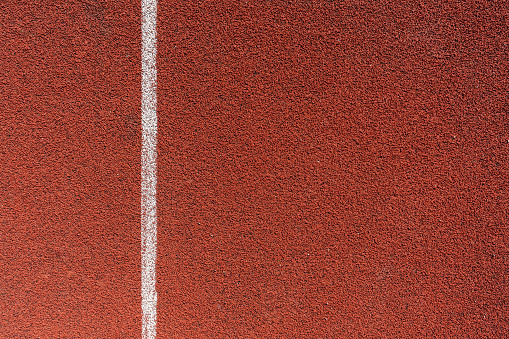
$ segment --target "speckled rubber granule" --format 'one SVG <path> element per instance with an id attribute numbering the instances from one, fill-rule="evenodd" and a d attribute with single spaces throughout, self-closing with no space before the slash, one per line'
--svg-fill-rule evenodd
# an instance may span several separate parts
<path id="1" fill-rule="evenodd" d="M 505 338 L 509 332 L 509 196 L 509 44 L 508 9 L 503 1 L 217 1 L 169 1 L 159 1 L 158 26 L 158 256 L 157 260 L 158 338 L 340 339 L 355 338 Z M 135 1 L 3 1 L 0 12 L 0 90 L 0 338 L 141 338 L 140 245 L 141 53 L 140 4 Z"/>

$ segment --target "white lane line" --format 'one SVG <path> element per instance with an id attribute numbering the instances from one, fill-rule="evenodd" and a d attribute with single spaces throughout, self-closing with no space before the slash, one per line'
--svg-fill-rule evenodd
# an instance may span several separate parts
<path id="1" fill-rule="evenodd" d="M 157 11 L 157 0 L 142 0 L 141 26 L 142 36 L 142 95 L 141 99 L 142 119 L 141 186 L 141 282 L 142 304 L 142 339 L 156 339 L 157 311 L 156 272 L 157 246 L 157 209 L 156 200 L 157 178 L 157 72 L 156 64 L 157 48 L 157 33 L 156 29 Z"/>

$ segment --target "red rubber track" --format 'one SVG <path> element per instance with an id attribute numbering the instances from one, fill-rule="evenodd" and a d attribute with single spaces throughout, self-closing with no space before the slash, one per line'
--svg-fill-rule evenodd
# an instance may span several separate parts
<path id="1" fill-rule="evenodd" d="M 141 336 L 140 253 L 140 164 L 141 151 L 140 114 L 141 50 L 140 4 L 133 1 L 70 1 L 7 1 L 0 4 L 1 64 L 1 169 L 0 338 L 137 338 Z"/>
<path id="2" fill-rule="evenodd" d="M 509 97 L 509 11 L 504 1 L 160 1 L 158 17 L 158 155 L 158 338 L 508 338 L 509 329 Z M 0 33 L 1 119 L 0 338 L 141 338 L 140 257 L 140 34 L 140 4 L 135 1 L 74 0 L 10 2 L 0 4 Z"/>

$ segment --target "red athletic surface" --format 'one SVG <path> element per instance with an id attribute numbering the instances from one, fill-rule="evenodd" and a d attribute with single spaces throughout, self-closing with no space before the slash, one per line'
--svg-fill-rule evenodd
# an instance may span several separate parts
<path id="1" fill-rule="evenodd" d="M 505 1 L 256 1 L 159 1 L 158 44 L 159 157 L 158 170 L 159 245 L 158 250 L 158 338 L 509 338 L 509 195 L 509 10 Z M 140 255 L 140 103 L 141 59 L 140 3 L 126 0 L 10 1 L 0 3 L 0 155 L 0 338 L 141 338 Z"/>

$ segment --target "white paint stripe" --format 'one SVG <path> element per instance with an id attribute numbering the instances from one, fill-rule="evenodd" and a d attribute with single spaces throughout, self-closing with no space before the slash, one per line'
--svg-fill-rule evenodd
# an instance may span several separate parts
<path id="1" fill-rule="evenodd" d="M 142 339 L 152 339 L 156 337 L 157 309 L 156 274 L 157 242 L 157 209 L 156 200 L 157 178 L 157 72 L 156 64 L 157 48 L 157 33 L 156 29 L 157 11 L 157 0 L 142 0 L 141 26 L 142 34 L 142 117 L 141 188 L 141 280 L 142 306 Z"/>

